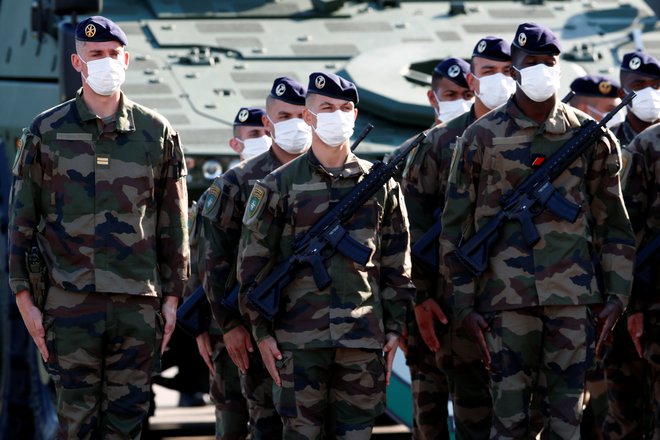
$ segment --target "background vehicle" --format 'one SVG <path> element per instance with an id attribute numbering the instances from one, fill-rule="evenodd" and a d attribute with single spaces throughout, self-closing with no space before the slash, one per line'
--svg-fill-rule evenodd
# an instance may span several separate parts
<path id="1" fill-rule="evenodd" d="M 510 39 L 520 21 L 536 20 L 552 28 L 562 38 L 562 94 L 574 78 L 586 74 L 602 74 L 616 78 L 623 53 L 642 48 L 660 59 L 660 30 L 657 0 L 548 1 L 538 0 L 507 1 L 303 0 L 96 0 L 0 0 L 0 140 L 4 140 L 6 156 L 11 162 L 21 130 L 38 113 L 72 96 L 80 84 L 80 76 L 69 67 L 69 57 L 73 49 L 72 31 L 78 16 L 101 13 L 118 22 L 128 35 L 131 64 L 124 89 L 131 98 L 163 113 L 181 134 L 188 160 L 190 200 L 196 199 L 215 177 L 238 159 L 228 145 L 235 113 L 243 105 L 263 105 L 274 77 L 288 75 L 305 83 L 310 72 L 318 70 L 334 71 L 356 82 L 361 98 L 357 132 L 369 121 L 376 127 L 358 150 L 363 157 L 378 158 L 433 122 L 433 112 L 426 99 L 431 70 L 438 61 L 447 56 L 469 57 L 476 42 L 484 35 L 495 35 Z M 412 409 L 408 395 L 407 370 L 400 361 L 390 392 L 389 409 L 396 419 L 410 424 Z M 1 329 L 5 330 L 7 310 L 0 310 Z M 6 360 L 7 349 L 3 345 L 1 353 Z"/>

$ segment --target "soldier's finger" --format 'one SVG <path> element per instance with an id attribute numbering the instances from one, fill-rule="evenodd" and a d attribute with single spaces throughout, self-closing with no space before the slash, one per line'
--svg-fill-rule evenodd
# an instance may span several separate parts
<path id="1" fill-rule="evenodd" d="M 44 362 L 47 362 L 49 357 L 49 353 L 44 338 L 33 338 L 34 341 L 37 346 L 42 358 Z"/>
<path id="2" fill-rule="evenodd" d="M 431 310 L 436 317 L 441 323 L 446 324 L 448 323 L 448 320 L 446 316 L 441 308 L 437 303 L 433 302 L 431 306 Z"/>
<path id="3" fill-rule="evenodd" d="M 637 353 L 640 358 L 643 358 L 643 350 L 641 345 L 641 341 L 639 337 L 633 337 L 632 339 Z"/>
<path id="4" fill-rule="evenodd" d="M 487 346 L 485 339 L 485 338 L 482 332 L 478 332 L 477 338 L 478 340 L 478 344 L 482 353 L 482 358 L 483 358 L 487 368 L 490 368 L 491 364 L 491 360 L 490 353 Z"/>
<path id="5" fill-rule="evenodd" d="M 161 344 L 161 355 L 163 354 L 168 344 L 172 334 L 172 330 L 168 331 L 167 330 L 167 326 L 165 326 L 162 343 Z"/>
<path id="6" fill-rule="evenodd" d="M 606 326 L 604 326 L 599 336 L 596 346 L 595 353 L 597 357 L 599 357 L 601 353 L 603 343 L 607 338 L 609 334 L 609 328 Z"/>
<path id="7" fill-rule="evenodd" d="M 435 352 L 440 349 L 440 343 L 436 335 L 433 327 L 429 328 L 425 327 L 420 329 L 420 333 L 424 342 L 428 347 L 431 351 Z"/>
<path id="8" fill-rule="evenodd" d="M 393 349 L 386 352 L 386 385 L 389 385 L 390 381 L 393 364 L 396 352 L 396 345 Z"/>
<path id="9" fill-rule="evenodd" d="M 254 350 L 253 346 L 251 342 L 251 338 L 248 336 L 245 340 L 245 348 L 248 352 L 252 353 Z"/>
<path id="10" fill-rule="evenodd" d="M 245 374 L 245 372 L 249 366 L 249 358 L 247 350 L 245 348 L 241 348 L 241 349 L 237 351 L 239 363 L 239 367 Z"/>

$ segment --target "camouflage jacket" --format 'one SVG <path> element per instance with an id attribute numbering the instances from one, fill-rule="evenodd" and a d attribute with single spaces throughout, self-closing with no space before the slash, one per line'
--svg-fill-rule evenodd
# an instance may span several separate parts
<path id="1" fill-rule="evenodd" d="M 437 211 L 443 208 L 451 160 L 456 140 L 476 119 L 473 107 L 469 111 L 448 122 L 435 126 L 427 132 L 427 138 L 411 155 L 406 165 L 401 185 L 409 215 L 411 240 L 413 244 L 439 219 L 435 217 Z M 431 297 L 437 300 L 441 299 L 443 281 L 428 275 L 421 269 L 416 267 L 413 260 L 412 276 L 417 292 L 415 300 L 418 304 Z"/>
<path id="2" fill-rule="evenodd" d="M 629 145 L 637 134 L 626 118 L 623 122 L 613 126 L 611 130 L 619 142 L 621 154 L 621 166 L 620 179 L 623 191 L 625 191 L 625 186 L 629 180 L 629 175 L 632 169 L 631 163 L 633 154 L 633 152 Z"/>
<path id="3" fill-rule="evenodd" d="M 105 124 L 87 109 L 80 90 L 76 97 L 37 116 L 29 129 L 25 129 L 13 168 L 14 178 L 12 193 L 10 238 L 11 250 L 9 263 L 11 288 L 14 293 L 29 288 L 25 254 L 35 234 L 49 273 L 51 284 L 72 291 L 124 293 L 152 296 L 165 295 L 181 296 L 189 271 L 189 247 L 188 243 L 186 173 L 182 148 L 177 135 L 162 116 L 131 101 L 122 94 L 115 121 Z"/>
<path id="4" fill-rule="evenodd" d="M 546 209 L 535 217 L 534 222 L 541 239 L 531 250 L 522 240 L 520 223 L 516 221 L 505 221 L 499 237 L 491 249 L 488 269 L 475 282 L 454 259 L 452 253 L 463 236 L 470 237 L 501 209 L 500 198 L 532 173 L 532 162 L 541 156 L 549 157 L 572 136 L 588 116 L 559 102 L 555 106 L 546 121 L 540 125 L 525 116 L 511 98 L 506 105 L 492 111 L 469 127 L 458 142 L 456 158 L 452 163 L 442 220 L 441 246 L 444 262 L 451 272 L 456 314 L 461 321 L 472 309 L 483 312 L 538 306 L 600 303 L 605 295 L 608 301 L 618 301 L 625 307 L 631 287 L 634 252 L 634 235 L 623 203 L 618 176 L 620 162 L 616 138 L 609 132 L 552 183 L 565 198 L 581 207 L 577 220 L 573 223 L 562 220 Z M 602 273 L 603 293 L 597 278 L 597 263 Z"/>
<path id="5" fill-rule="evenodd" d="M 207 199 L 203 211 L 203 234 L 207 244 L 203 258 L 207 276 L 205 285 L 214 316 L 222 331 L 226 332 L 243 323 L 240 319 L 221 306 L 221 300 L 225 295 L 226 289 L 231 290 L 236 284 L 236 261 L 242 226 L 242 220 L 247 200 L 256 181 L 264 177 L 282 165 L 271 149 L 254 158 L 241 162 L 226 172 L 223 176 L 216 179 L 208 191 L 210 195 Z"/>
<path id="6" fill-rule="evenodd" d="M 626 204 L 637 240 L 638 245 L 643 246 L 645 242 L 660 233 L 660 123 L 652 126 L 643 131 L 629 144 L 629 148 L 633 153 L 631 169 L 624 193 Z M 631 297 L 630 312 L 642 311 L 647 309 L 660 310 L 660 277 L 656 276 L 655 288 L 653 292 L 635 287 Z"/>
<path id="7" fill-rule="evenodd" d="M 351 190 L 367 173 L 372 164 L 350 154 L 341 170 L 327 171 L 310 150 L 255 184 L 243 220 L 244 226 L 239 250 L 238 277 L 241 284 L 241 310 L 250 316 L 255 338 L 259 341 L 273 332 L 282 349 L 340 347 L 382 349 L 387 331 L 401 335 L 407 306 L 414 294 L 414 287 L 410 279 L 410 254 L 407 215 L 398 184 L 392 179 L 367 202 L 345 225 L 352 238 L 373 250 L 370 260 L 363 267 L 337 252 L 324 262 L 333 283 L 322 291 L 316 287 L 310 266 L 302 266 L 281 294 L 281 311 L 271 328 L 247 303 L 246 296 L 256 278 L 267 275 L 271 265 L 287 259 L 291 254 L 295 237 L 308 231 L 323 214 Z"/>

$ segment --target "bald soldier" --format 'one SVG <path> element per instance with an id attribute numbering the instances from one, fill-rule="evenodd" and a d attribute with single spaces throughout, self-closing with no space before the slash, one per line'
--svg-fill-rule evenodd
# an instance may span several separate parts
<path id="1" fill-rule="evenodd" d="M 445 269 L 441 278 L 435 273 L 428 273 L 413 260 L 413 280 L 417 289 L 414 310 L 418 326 L 408 326 L 411 337 L 419 332 L 426 346 L 419 349 L 421 353 L 430 351 L 430 360 L 415 366 L 412 357 L 416 355 L 414 343 L 409 343 L 408 363 L 411 367 L 415 408 L 415 426 L 416 438 L 425 439 L 442 438 L 445 429 L 441 420 L 446 417 L 445 403 L 437 391 L 431 395 L 430 390 L 440 387 L 441 383 L 428 383 L 433 368 L 447 375 L 452 397 L 457 434 L 464 439 L 484 439 L 489 437 L 492 404 L 488 388 L 488 375 L 479 355 L 478 348 L 451 314 L 451 297 L 445 284 L 449 281 Z M 402 186 L 409 213 L 412 242 L 417 241 L 437 219 L 437 213 L 443 209 L 450 163 L 456 140 L 469 125 L 492 109 L 504 104 L 516 88 L 510 75 L 511 65 L 509 44 L 498 37 L 485 37 L 475 44 L 470 63 L 470 71 L 466 73 L 465 83 L 476 96 L 474 103 L 464 113 L 431 129 L 408 163 L 404 172 Z M 447 324 L 446 313 L 450 321 L 449 326 L 437 331 L 441 324 Z"/>
<path id="2" fill-rule="evenodd" d="M 583 155 L 552 182 L 569 202 L 581 207 L 574 223 L 565 220 L 546 209 L 532 219 L 541 239 L 535 245 L 526 245 L 519 222 L 505 220 L 490 250 L 486 271 L 475 277 L 466 270 L 454 253 L 463 239 L 470 238 L 501 210 L 500 200 L 574 135 L 588 116 L 560 102 L 556 95 L 559 85 L 559 40 L 549 29 L 534 23 L 523 23 L 518 27 L 511 48 L 513 76 L 517 83 L 516 93 L 504 105 L 489 113 L 469 127 L 458 142 L 450 174 L 442 220 L 441 249 L 452 278 L 455 315 L 478 342 L 489 370 L 494 412 L 491 439 L 519 439 L 531 437 L 530 410 L 533 395 L 540 395 L 545 435 L 549 438 L 579 439 L 585 376 L 593 362 L 595 327 L 590 306 L 604 304 L 597 318 L 602 326 L 596 351 L 626 306 L 631 286 L 634 251 L 634 238 L 622 199 L 618 176 L 620 161 L 616 139 L 608 131 Z M 600 264 L 601 279 L 593 262 Z"/>
<path id="3" fill-rule="evenodd" d="M 371 250 L 371 255 L 364 266 L 337 252 L 323 262 L 333 282 L 320 290 L 314 280 L 311 267 L 305 266 L 291 274 L 292 281 L 280 291 L 280 312 L 270 324 L 245 300 L 252 287 L 273 265 L 290 257 L 297 236 L 306 232 L 366 175 L 371 166 L 370 162 L 358 159 L 350 150 L 350 140 L 357 115 L 358 92 L 354 84 L 332 73 L 317 72 L 310 75 L 303 118 L 312 129 L 312 144 L 309 151 L 280 168 L 255 184 L 243 218 L 244 227 L 239 250 L 238 277 L 241 284 L 241 308 L 250 318 L 253 333 L 265 365 L 275 382 L 274 397 L 276 407 L 284 422 L 284 439 L 370 439 L 375 418 L 384 411 L 386 385 L 404 322 L 406 307 L 415 291 L 410 279 L 410 257 L 407 215 L 398 184 L 392 178 L 343 225 L 350 237 Z"/>
<path id="4" fill-rule="evenodd" d="M 99 15 L 81 21 L 76 28 L 76 53 L 70 56 L 72 64 L 84 81 L 75 98 L 42 113 L 25 129 L 14 166 L 10 229 L 10 284 L 24 321 L 41 354 L 54 383 L 57 397 L 58 439 L 85 438 L 122 438 L 139 439 L 150 404 L 150 383 L 155 366 L 174 329 L 177 305 L 189 272 L 185 159 L 178 135 L 163 116 L 128 99 L 121 90 L 129 60 L 126 35 L 115 23 Z M 33 246 L 38 246 L 45 262 L 50 285 L 42 311 L 35 306 L 31 298 L 26 253 Z"/>
<path id="5" fill-rule="evenodd" d="M 312 137 L 311 128 L 301 119 L 305 103 L 306 88 L 292 78 L 280 77 L 275 79 L 266 101 L 266 112 L 259 112 L 260 120 L 272 140 L 271 146 L 266 152 L 240 163 L 215 180 L 208 191 L 209 195 L 203 211 L 203 235 L 207 241 L 207 252 L 202 263 L 207 269 L 207 290 L 215 319 L 221 330 L 225 349 L 215 359 L 224 358 L 216 368 L 234 374 L 222 377 L 216 372 L 216 377 L 225 382 L 217 384 L 224 390 L 238 390 L 240 377 L 240 389 L 247 401 L 250 418 L 250 430 L 253 439 L 276 439 L 282 437 L 282 423 L 274 408 L 272 392 L 273 382 L 260 357 L 254 350 L 255 342 L 250 338 L 250 323 L 222 305 L 223 298 L 227 300 L 229 292 L 238 287 L 236 279 L 236 256 L 241 233 L 243 216 L 249 195 L 255 182 L 305 152 L 310 146 Z M 250 113 L 248 119 L 257 113 Z M 241 372 L 236 376 L 236 368 Z"/>

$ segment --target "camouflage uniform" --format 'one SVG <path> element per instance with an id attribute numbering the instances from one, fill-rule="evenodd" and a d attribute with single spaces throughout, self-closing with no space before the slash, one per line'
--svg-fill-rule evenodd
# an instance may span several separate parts
<path id="1" fill-rule="evenodd" d="M 328 209 L 346 195 L 367 172 L 371 164 L 350 154 L 341 169 L 330 171 L 324 168 L 311 150 L 268 175 L 262 182 L 257 182 L 251 194 L 243 221 L 244 225 L 239 251 L 238 278 L 241 284 L 241 309 L 249 315 L 255 340 L 260 341 L 270 335 L 275 337 L 284 358 L 279 363 L 282 386 L 274 389 L 275 405 L 284 422 L 284 438 L 321 439 L 324 426 L 338 438 L 369 438 L 375 418 L 384 411 L 385 391 L 385 367 L 382 352 L 387 333 L 401 335 L 407 305 L 415 291 L 410 278 L 409 238 L 405 207 L 397 184 L 391 180 L 363 205 L 345 225 L 352 238 L 372 249 L 373 253 L 366 266 L 361 266 L 339 253 L 335 253 L 324 262 L 333 283 L 321 291 L 314 282 L 311 267 L 304 266 L 294 274 L 291 282 L 281 293 L 281 312 L 271 326 L 245 303 L 246 295 L 258 275 L 270 264 L 289 258 L 296 235 L 307 231 Z"/>
<path id="2" fill-rule="evenodd" d="M 208 244 L 204 262 L 206 266 L 208 287 L 207 294 L 211 303 L 215 319 L 223 333 L 241 325 L 247 325 L 239 318 L 220 305 L 227 289 L 232 290 L 236 284 L 236 257 L 242 226 L 242 219 L 248 197 L 254 183 L 282 165 L 271 149 L 251 159 L 241 162 L 215 181 L 208 191 L 209 195 L 203 211 L 204 236 Z M 250 358 L 250 365 L 245 375 L 240 373 L 240 387 L 247 402 L 250 416 L 250 429 L 254 439 L 272 439 L 281 438 L 282 432 L 281 420 L 274 407 L 272 397 L 273 381 L 264 366 L 260 356 L 255 352 Z M 234 364 L 232 370 L 239 371 Z M 233 384 L 238 387 L 238 380 Z M 225 382 L 225 387 L 231 386 Z"/>
<path id="3" fill-rule="evenodd" d="M 633 153 L 632 168 L 624 193 L 628 210 L 638 243 L 642 245 L 649 239 L 660 233 L 660 124 L 655 124 L 640 133 L 629 146 Z M 644 351 L 645 369 L 641 372 L 646 374 L 637 380 L 643 387 L 634 389 L 637 393 L 646 388 L 651 394 L 650 403 L 652 408 L 641 408 L 651 423 L 654 431 L 638 430 L 640 435 L 653 432 L 653 440 L 660 440 L 660 278 L 655 274 L 655 283 L 651 286 L 636 283 L 632 293 L 628 313 L 644 312 L 644 332 L 642 338 L 642 347 Z M 610 431 L 608 438 L 624 438 Z M 635 352 L 635 359 L 640 359 Z"/>
<path id="4" fill-rule="evenodd" d="M 452 256 L 462 236 L 470 237 L 500 210 L 500 197 L 515 187 L 532 171 L 531 164 L 538 155 L 550 156 L 573 135 L 587 116 L 561 103 L 557 102 L 542 125 L 526 117 L 511 98 L 506 105 L 492 111 L 468 128 L 459 142 L 452 166 L 442 223 L 441 247 L 444 260 L 451 272 L 456 317 L 462 320 L 473 311 L 481 313 L 489 323 L 490 331 L 485 334 L 492 360 L 490 375 L 494 412 L 491 438 L 527 438 L 529 434 L 529 410 L 532 393 L 545 396 L 542 406 L 547 434 L 565 438 L 578 438 L 585 374 L 593 362 L 594 325 L 587 305 L 600 303 L 605 299 L 625 307 L 631 284 L 634 249 L 633 235 L 621 197 L 618 175 L 619 159 L 616 139 L 609 133 L 598 141 L 594 147 L 554 181 L 554 185 L 569 201 L 583 206 L 575 223 L 560 220 L 546 209 L 533 220 L 541 239 L 531 250 L 522 240 L 520 223 L 508 220 L 500 230 L 500 237 L 491 248 L 488 269 L 477 279 L 472 278 Z M 600 290 L 593 261 L 599 255 L 604 289 Z"/>
<path id="5" fill-rule="evenodd" d="M 104 122 L 88 110 L 80 90 L 76 97 L 37 116 L 29 129 L 25 130 L 13 170 L 14 176 L 10 238 L 10 282 L 13 293 L 29 290 L 25 253 L 35 236 L 45 260 L 51 285 L 44 312 L 44 326 L 50 355 L 47 366 L 55 382 L 58 398 L 59 438 L 94 438 L 119 435 L 138 438 L 148 410 L 151 373 L 158 358 L 162 332 L 161 297 L 167 295 L 181 296 L 188 273 L 187 201 L 183 152 L 176 134 L 162 116 L 129 100 L 122 94 L 114 120 Z"/>
<path id="6" fill-rule="evenodd" d="M 428 353 L 438 374 L 436 378 L 445 382 L 449 381 L 449 390 L 452 394 L 456 429 L 461 438 L 468 439 L 488 438 L 492 413 L 492 405 L 488 385 L 488 373 L 479 356 L 479 349 L 457 321 L 451 315 L 451 297 L 443 296 L 447 289 L 442 285 L 448 281 L 446 269 L 440 269 L 444 276 L 438 277 L 430 276 L 413 263 L 413 280 L 417 289 L 415 303 L 420 304 L 429 298 L 434 299 L 447 315 L 451 324 L 440 333 L 441 349 L 436 358 L 420 338 L 418 350 Z M 443 207 L 450 165 L 456 139 L 476 119 L 473 108 L 469 111 L 447 123 L 435 127 L 427 133 L 427 138 L 407 163 L 402 186 L 409 214 L 411 238 L 414 243 L 429 229 L 436 220 L 434 213 Z M 421 431 L 415 438 L 435 438 L 443 433 L 444 419 L 440 418 L 448 395 L 430 402 L 439 412 L 430 411 L 429 417 L 425 417 L 425 412 L 415 412 L 417 429 Z M 423 383 L 422 388 L 438 389 L 442 383 Z M 413 392 L 415 389 L 415 376 L 413 372 Z M 409 333 L 417 333 L 409 329 Z"/>
<path id="7" fill-rule="evenodd" d="M 241 393 L 238 371 L 232 361 L 224 345 L 220 328 L 215 320 L 211 320 L 208 331 L 213 352 L 212 357 L 215 373 L 210 376 L 210 395 L 215 407 L 215 435 L 217 440 L 235 440 L 245 439 L 248 434 L 248 409 L 247 404 Z M 202 215 L 209 192 L 208 188 L 200 197 L 195 207 L 195 214 L 190 233 L 192 267 L 197 269 L 193 272 L 197 282 L 188 286 L 197 286 L 202 283 L 206 293 L 210 290 L 206 274 L 206 263 L 205 259 L 209 251 L 209 242 L 204 233 L 203 226 L 204 220 Z"/>

